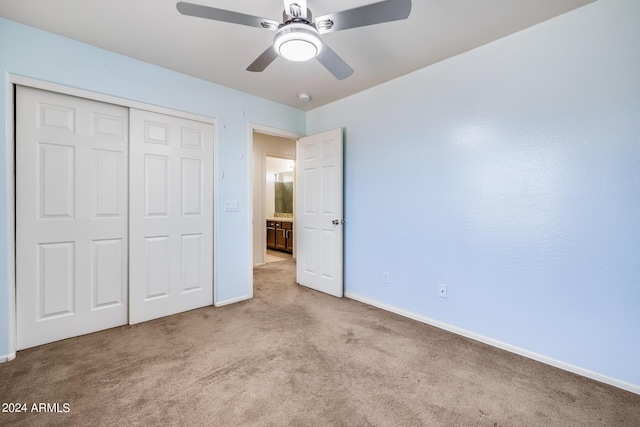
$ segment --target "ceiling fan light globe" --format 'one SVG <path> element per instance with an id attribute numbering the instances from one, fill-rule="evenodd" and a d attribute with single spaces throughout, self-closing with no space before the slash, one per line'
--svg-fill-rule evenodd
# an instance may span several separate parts
<path id="1" fill-rule="evenodd" d="M 288 60 L 300 62 L 310 60 L 317 56 L 318 52 L 315 46 L 307 41 L 305 40 L 295 39 L 293 40 L 286 41 L 280 45 L 279 52 L 280 55 Z"/>
<path id="2" fill-rule="evenodd" d="M 274 47 L 277 53 L 286 59 L 294 61 L 306 61 L 314 58 L 321 52 L 323 44 L 316 29 L 309 24 L 294 23 L 283 27 L 279 30 L 274 39 Z"/>

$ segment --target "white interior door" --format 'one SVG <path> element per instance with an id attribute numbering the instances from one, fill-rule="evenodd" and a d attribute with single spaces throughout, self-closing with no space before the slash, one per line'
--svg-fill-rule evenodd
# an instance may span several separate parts
<path id="1" fill-rule="evenodd" d="M 130 324 L 136 323 L 213 304 L 213 125 L 139 110 L 131 109 L 130 114 L 130 277 Z"/>
<path id="2" fill-rule="evenodd" d="M 22 349 L 127 323 L 127 211 L 128 108 L 19 86 L 16 101 L 16 260 L 17 348 Z"/>
<path id="3" fill-rule="evenodd" d="M 342 128 L 303 138 L 298 141 L 296 168 L 296 213 L 297 283 L 338 297 L 343 297 L 343 149 Z"/>

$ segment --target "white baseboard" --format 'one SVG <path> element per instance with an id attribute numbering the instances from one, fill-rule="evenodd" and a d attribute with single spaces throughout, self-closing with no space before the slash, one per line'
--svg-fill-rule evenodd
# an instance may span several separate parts
<path id="1" fill-rule="evenodd" d="M 345 292 L 345 297 L 391 312 L 471 339 L 517 354 L 557 368 L 561 369 L 622 389 L 636 394 L 640 394 L 640 385 L 635 385 L 610 377 L 558 360 L 524 349 L 481 335 L 471 331 L 429 318 L 352 292 Z"/>
<path id="2" fill-rule="evenodd" d="M 231 304 L 247 300 L 252 298 L 252 296 L 248 295 L 244 295 L 246 296 L 243 296 L 227 300 L 218 302 L 214 302 L 214 306 L 216 307 L 220 307 Z"/>
<path id="3" fill-rule="evenodd" d="M 3 363 L 8 362 L 16 358 L 16 354 L 15 352 L 4 356 L 0 356 L 0 363 Z"/>

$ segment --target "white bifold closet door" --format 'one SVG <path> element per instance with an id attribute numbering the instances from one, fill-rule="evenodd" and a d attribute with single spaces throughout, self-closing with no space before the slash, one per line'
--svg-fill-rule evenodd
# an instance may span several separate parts
<path id="1" fill-rule="evenodd" d="M 213 125 L 26 87 L 17 86 L 16 91 L 16 292 L 17 348 L 21 349 L 122 325 L 139 322 L 213 304 Z"/>
<path id="2" fill-rule="evenodd" d="M 130 324 L 136 323 L 213 304 L 213 125 L 134 109 L 130 109 L 130 302 Z"/>
<path id="3" fill-rule="evenodd" d="M 18 86 L 16 102 L 16 278 L 17 348 L 22 349 L 127 323 L 128 298 L 127 279 L 128 241 L 127 237 L 128 223 L 127 165 L 128 149 L 128 108 Z"/>

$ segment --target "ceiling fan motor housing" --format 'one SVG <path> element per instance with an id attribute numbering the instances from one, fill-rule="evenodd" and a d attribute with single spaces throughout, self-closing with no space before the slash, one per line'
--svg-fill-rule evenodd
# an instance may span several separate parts
<path id="1" fill-rule="evenodd" d="M 312 24 L 305 20 L 299 19 L 294 19 L 283 24 L 278 30 L 274 38 L 274 48 L 279 55 L 287 59 L 294 61 L 306 61 L 315 57 L 320 54 L 323 46 L 318 30 Z"/>

